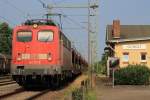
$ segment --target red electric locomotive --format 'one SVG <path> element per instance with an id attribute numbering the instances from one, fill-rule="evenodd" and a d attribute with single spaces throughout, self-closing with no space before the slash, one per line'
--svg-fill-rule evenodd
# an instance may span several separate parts
<path id="1" fill-rule="evenodd" d="M 82 71 L 87 65 L 86 61 L 82 58 L 80 54 L 76 52 L 76 50 L 71 47 L 71 43 L 67 37 L 63 34 L 58 26 L 50 20 L 28 20 L 25 24 L 15 27 L 13 31 L 12 53 L 12 63 L 11 70 L 13 79 L 20 85 L 24 86 L 28 84 L 32 84 L 34 82 L 40 84 L 40 83 L 45 84 L 48 86 L 55 85 L 59 86 L 58 85 L 63 81 L 64 81 L 69 78 L 82 72 Z"/>

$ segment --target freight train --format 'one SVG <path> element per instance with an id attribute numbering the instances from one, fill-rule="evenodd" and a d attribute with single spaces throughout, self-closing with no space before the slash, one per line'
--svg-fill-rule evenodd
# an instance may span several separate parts
<path id="1" fill-rule="evenodd" d="M 86 61 L 76 49 L 72 47 L 71 41 L 69 40 L 59 27 L 59 26 L 55 24 L 52 20 L 44 19 L 38 19 L 36 20 L 30 20 L 26 21 L 23 25 L 16 26 L 13 30 L 12 52 L 12 60 L 11 71 L 13 79 L 20 85 L 23 86 L 27 86 L 25 85 L 36 83 L 51 87 L 52 86 L 57 86 L 69 79 L 81 73 L 85 70 L 87 69 L 88 64 Z"/>

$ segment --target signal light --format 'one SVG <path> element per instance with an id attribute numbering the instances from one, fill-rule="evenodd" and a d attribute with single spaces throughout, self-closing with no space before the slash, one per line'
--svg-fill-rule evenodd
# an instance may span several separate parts
<path id="1" fill-rule="evenodd" d="M 111 68 L 113 68 L 119 65 L 119 59 L 117 58 L 112 58 L 109 62 L 110 69 Z"/>

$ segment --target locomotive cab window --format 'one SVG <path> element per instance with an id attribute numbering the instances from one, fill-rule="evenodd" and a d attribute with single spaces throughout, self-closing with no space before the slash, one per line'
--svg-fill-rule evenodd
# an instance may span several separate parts
<path id="1" fill-rule="evenodd" d="M 53 40 L 54 36 L 53 37 L 54 33 L 51 31 L 45 30 L 43 31 L 39 31 L 38 34 L 38 40 L 42 42 L 48 42 Z"/>
<path id="2" fill-rule="evenodd" d="M 30 31 L 21 31 L 17 32 L 17 40 L 20 42 L 30 42 L 32 39 L 32 32 Z"/>

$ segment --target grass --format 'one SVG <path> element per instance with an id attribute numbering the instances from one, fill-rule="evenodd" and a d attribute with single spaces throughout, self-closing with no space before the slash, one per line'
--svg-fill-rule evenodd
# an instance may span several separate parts
<path id="1" fill-rule="evenodd" d="M 85 94 L 85 100 L 96 100 L 96 92 L 93 90 L 88 90 Z"/>

